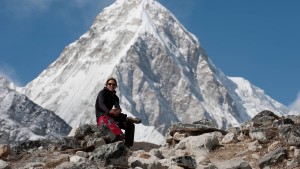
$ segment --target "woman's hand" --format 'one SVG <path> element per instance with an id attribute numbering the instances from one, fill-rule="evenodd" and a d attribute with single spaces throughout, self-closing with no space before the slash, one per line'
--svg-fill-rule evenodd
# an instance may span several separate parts
<path id="1" fill-rule="evenodd" d="M 112 116 L 119 116 L 120 112 L 121 114 L 121 109 L 110 109 L 112 110 L 108 113 Z"/>

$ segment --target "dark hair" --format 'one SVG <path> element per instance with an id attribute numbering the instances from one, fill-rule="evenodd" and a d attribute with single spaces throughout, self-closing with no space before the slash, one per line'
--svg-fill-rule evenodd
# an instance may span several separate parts
<path id="1" fill-rule="evenodd" d="M 109 81 L 112 80 L 115 82 L 117 88 L 118 84 L 117 86 L 117 80 L 115 78 L 111 77 L 112 78 L 107 79 L 106 84 L 107 87 Z"/>

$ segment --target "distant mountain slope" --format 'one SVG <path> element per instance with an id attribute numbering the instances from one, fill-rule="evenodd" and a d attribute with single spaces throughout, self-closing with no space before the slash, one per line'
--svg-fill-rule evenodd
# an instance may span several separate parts
<path id="1" fill-rule="evenodd" d="M 86 123 L 95 123 L 94 104 L 98 91 L 102 89 L 107 78 L 112 76 L 118 79 L 119 85 L 117 93 L 120 97 L 123 110 L 141 118 L 145 126 L 153 127 L 163 135 L 172 123 L 180 121 L 188 123 L 204 118 L 213 120 L 220 127 L 225 127 L 229 125 L 238 125 L 263 110 L 268 109 L 280 114 L 286 114 L 290 112 L 287 108 L 264 94 L 262 90 L 252 85 L 245 80 L 240 80 L 233 78 L 229 78 L 214 66 L 202 48 L 196 37 L 185 29 L 175 17 L 169 11 L 156 1 L 152 0 L 118 0 L 113 4 L 106 8 L 98 15 L 90 29 L 75 42 L 67 46 L 58 58 L 35 79 L 22 90 L 28 97 L 37 103 L 53 111 L 73 127 Z M 144 141 L 150 139 L 155 140 L 155 138 L 148 138 Z"/>
<path id="2" fill-rule="evenodd" d="M 15 86 L 10 82 L 4 78 L 0 77 L 0 140 L 0 144 L 13 144 L 19 141 L 22 141 L 30 139 L 45 138 L 55 138 L 67 135 L 70 132 L 71 128 L 67 123 L 52 112 L 48 110 L 42 108 L 31 101 L 24 95 L 22 95 L 15 91 Z"/>
<path id="3" fill-rule="evenodd" d="M 244 107 L 246 111 L 245 113 L 249 112 L 248 113 L 251 117 L 251 118 L 255 116 L 260 109 L 260 111 L 265 110 L 269 110 L 276 113 L 277 114 L 285 115 L 290 114 L 298 114 L 298 113 L 291 110 L 285 106 L 273 99 L 269 96 L 265 94 L 263 90 L 253 85 L 247 80 L 240 77 L 229 77 L 229 79 L 236 85 L 232 85 L 228 88 L 230 92 L 234 91 L 238 98 L 234 97 L 235 102 L 237 102 Z M 231 86 L 235 86 L 237 87 L 233 90 Z"/>

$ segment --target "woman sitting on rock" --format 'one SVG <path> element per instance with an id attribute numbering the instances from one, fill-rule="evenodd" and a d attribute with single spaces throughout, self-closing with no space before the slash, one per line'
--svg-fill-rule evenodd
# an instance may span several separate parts
<path id="1" fill-rule="evenodd" d="M 95 105 L 96 113 L 97 122 L 100 116 L 107 115 L 113 118 L 117 123 L 120 128 L 125 130 L 125 145 L 128 147 L 133 146 L 134 139 L 134 135 L 135 127 L 134 123 L 139 124 L 137 123 L 141 123 L 141 119 L 137 118 L 127 117 L 127 115 L 122 113 L 121 114 L 122 110 L 120 107 L 119 102 L 119 98 L 116 94 L 115 90 L 117 86 L 117 82 L 115 78 L 109 78 L 106 82 L 105 86 L 98 94 Z"/>

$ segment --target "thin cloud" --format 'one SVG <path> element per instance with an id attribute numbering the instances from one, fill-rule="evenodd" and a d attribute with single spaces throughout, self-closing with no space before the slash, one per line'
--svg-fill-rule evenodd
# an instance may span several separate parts
<path id="1" fill-rule="evenodd" d="M 82 8 L 88 5 L 88 4 L 93 2 L 94 1 L 86 0 L 75 0 L 73 5 L 78 6 L 76 7 Z"/>
<path id="2" fill-rule="evenodd" d="M 2 63 L 0 63 L 0 77 L 3 77 L 10 81 L 14 83 L 15 85 L 20 86 L 21 83 L 20 82 L 17 77 L 16 71 L 10 66 L 8 65 L 6 65 Z"/>
<path id="3" fill-rule="evenodd" d="M 295 101 L 289 105 L 289 109 L 290 107 L 291 109 L 296 111 L 299 112 L 300 112 L 300 92 L 299 90 L 297 97 Z"/>
<path id="4" fill-rule="evenodd" d="M 96 9 L 101 9 L 115 1 L 113 0 L 98 1 L 94 0 L 95 1 L 87 0 L 75 0 L 71 1 L 51 0 L 30 0 L 14 1 L 8 0 L 10 1 L 4 1 L 4 3 L 2 7 L 5 11 L 9 11 L 13 13 L 15 16 L 20 17 L 30 17 L 30 16 L 39 14 L 48 10 L 55 4 L 61 4 L 62 6 L 71 7 L 75 7 L 84 10 L 86 7 L 91 6 Z M 84 11 L 87 12 L 89 11 Z"/>
<path id="5" fill-rule="evenodd" d="M 46 10 L 51 2 L 53 2 L 53 0 L 39 0 L 41 1 L 33 0 L 23 0 L 24 6 L 22 7 L 26 9 L 24 10 L 30 10 L 34 9 L 41 10 Z"/>
<path id="6" fill-rule="evenodd" d="M 50 4 L 55 0 L 23 0 L 21 1 L 5 1 L 4 3 L 4 7 L 5 11 L 8 11 L 18 17 L 25 17 L 30 16 L 33 14 L 37 14 L 37 12 L 42 12 L 48 9 L 49 4 Z"/>

